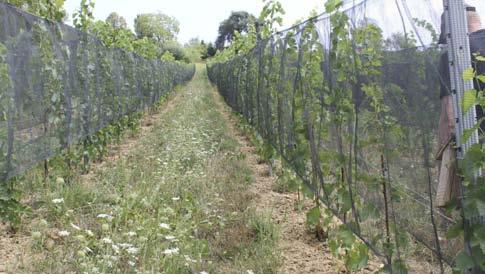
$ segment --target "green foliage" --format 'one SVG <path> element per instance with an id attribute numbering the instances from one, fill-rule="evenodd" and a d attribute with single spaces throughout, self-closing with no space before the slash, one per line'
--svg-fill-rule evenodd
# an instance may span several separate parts
<path id="1" fill-rule="evenodd" d="M 187 56 L 185 50 L 179 42 L 174 40 L 173 40 L 166 42 L 162 47 L 162 52 L 165 53 L 167 52 L 171 54 L 175 59 L 175 60 L 187 63 L 191 63 Z"/>
<path id="2" fill-rule="evenodd" d="M 215 47 L 221 51 L 235 40 L 237 35 L 247 33 L 249 32 L 250 28 L 254 28 L 254 24 L 256 23 L 256 18 L 252 15 L 247 12 L 243 11 L 239 11 L 235 12 L 232 12 L 230 16 L 219 24 L 218 36 L 215 43 Z"/>
<path id="3" fill-rule="evenodd" d="M 205 53 L 203 53 L 202 58 L 204 60 L 205 60 L 212 57 L 216 55 L 217 51 L 213 44 L 212 43 L 208 43 L 210 44 L 207 44 L 207 49 Z"/>
<path id="4" fill-rule="evenodd" d="M 158 58 L 160 54 L 160 49 L 156 43 L 149 39 L 145 37 L 146 38 L 139 39 L 132 42 L 134 52 L 145 58 L 154 60 Z"/>
<path id="5" fill-rule="evenodd" d="M 355 236 L 345 225 L 341 225 L 335 230 L 330 232 L 329 247 L 334 257 L 344 261 L 346 269 L 350 272 L 354 272 L 362 269 L 366 267 L 369 259 L 368 254 L 368 247 L 358 239 Z"/>
<path id="6" fill-rule="evenodd" d="M 460 172 L 463 177 L 463 188 L 466 194 L 460 204 L 455 204 L 454 206 L 462 206 L 461 210 L 464 214 L 465 220 L 469 220 L 479 216 L 485 216 L 485 180 L 483 176 L 477 177 L 479 171 L 485 164 L 485 150 L 483 144 L 474 144 L 466 152 L 463 159 L 459 161 Z M 482 224 L 478 223 L 474 224 L 467 224 L 468 222 L 460 222 L 448 229 L 447 237 L 452 239 L 463 235 L 470 245 L 470 250 L 459 253 L 455 259 L 454 273 L 462 273 L 467 271 L 472 268 L 479 268 L 485 271 L 485 230 Z M 464 115 L 466 115 L 467 110 L 479 103 L 484 108 L 484 90 L 470 90 L 465 92 L 462 104 Z M 483 75 L 479 75 L 474 68 L 470 68 L 464 71 L 463 76 L 463 80 L 477 82 L 481 81 Z M 474 127 L 465 131 L 461 137 L 462 142 L 467 142 L 473 133 L 479 129 L 482 119 Z M 474 55 L 475 62 L 483 62 L 485 59 L 479 55 Z"/>
<path id="7" fill-rule="evenodd" d="M 315 206 L 306 213 L 306 223 L 309 227 L 313 229 L 319 225 L 320 225 L 321 217 L 320 207 L 319 206 Z"/>
<path id="8" fill-rule="evenodd" d="M 271 216 L 267 216 L 255 215 L 249 221 L 249 225 L 255 235 L 257 241 L 264 243 L 273 243 L 278 241 L 279 236 L 279 232 L 275 224 L 271 221 Z"/>
<path id="9" fill-rule="evenodd" d="M 175 18 L 162 13 L 151 13 L 147 14 L 141 14 L 136 17 L 135 22 L 135 33 L 139 39 L 146 37 L 153 40 L 161 45 L 174 40 L 178 34 L 180 30 L 179 26 L 179 22 Z"/>
<path id="10" fill-rule="evenodd" d="M 80 6 L 78 10 L 73 14 L 73 23 L 75 27 L 87 33 L 89 31 L 90 27 L 94 20 L 93 10 L 95 5 L 95 4 L 94 0 L 81 0 Z"/>
<path id="11" fill-rule="evenodd" d="M 125 18 L 121 16 L 118 13 L 114 12 L 113 12 L 109 14 L 109 15 L 106 19 L 106 23 L 110 24 L 113 28 L 118 29 L 127 29 L 128 27 L 127 23 Z"/>
<path id="12" fill-rule="evenodd" d="M 129 52 L 135 51 L 135 46 L 133 45 L 139 41 L 135 39 L 134 35 L 130 30 L 123 28 L 115 28 L 109 23 L 101 21 L 95 21 L 90 27 L 90 32 L 103 42 L 104 45 L 109 48 L 119 48 Z M 153 57 L 149 59 L 154 59 Z"/>
<path id="13" fill-rule="evenodd" d="M 66 12 L 64 9 L 64 4 L 65 0 L 7 0 L 6 2 L 16 6 L 22 9 L 38 16 L 46 18 L 53 21 L 60 22 L 64 20 L 66 16 Z"/>
<path id="14" fill-rule="evenodd" d="M 169 62 L 172 62 L 176 60 L 172 53 L 168 51 L 167 51 L 161 56 L 161 60 Z"/>
<path id="15" fill-rule="evenodd" d="M 285 13 L 284 9 L 282 5 L 279 1 L 271 0 L 262 0 L 266 3 L 264 7 L 259 16 L 260 27 L 259 31 L 263 40 L 268 38 L 277 31 L 277 27 L 283 25 L 283 19 L 282 17 Z"/>
<path id="16" fill-rule="evenodd" d="M 8 181 L 0 181 L 0 220 L 7 222 L 10 226 L 13 231 L 17 231 L 21 226 L 21 219 L 22 215 L 28 212 L 28 208 L 21 203 L 22 192 L 16 189 L 15 188 L 16 179 L 12 179 Z"/>
<path id="17" fill-rule="evenodd" d="M 294 192 L 298 191 L 300 186 L 300 182 L 297 178 L 293 170 L 289 167 L 284 166 L 279 174 L 277 174 L 277 180 L 276 184 L 275 191 L 282 193 L 290 192 Z"/>
<path id="18" fill-rule="evenodd" d="M 204 41 L 200 41 L 198 38 L 194 38 L 184 45 L 184 49 L 188 59 L 193 63 L 201 62 L 203 59 L 207 59 L 208 46 L 206 45 Z"/>

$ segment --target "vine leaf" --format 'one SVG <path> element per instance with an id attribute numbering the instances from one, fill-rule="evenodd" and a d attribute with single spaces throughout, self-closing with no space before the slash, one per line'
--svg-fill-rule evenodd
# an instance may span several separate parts
<path id="1" fill-rule="evenodd" d="M 480 82 L 485 83 L 485 75 L 479 75 L 476 77 Z"/>
<path id="2" fill-rule="evenodd" d="M 478 211 L 480 215 L 481 216 L 485 216 L 485 202 L 480 199 L 476 199 L 476 206 Z"/>
<path id="3" fill-rule="evenodd" d="M 471 257 L 464 251 L 462 251 L 456 258 L 455 260 L 456 268 L 460 270 L 463 270 L 468 269 L 474 267 L 474 263 L 472 257 Z"/>
<path id="4" fill-rule="evenodd" d="M 477 239 L 481 250 L 485 255 L 485 227 L 480 227 L 474 231 L 474 235 Z"/>
<path id="5" fill-rule="evenodd" d="M 347 267 L 352 271 L 357 271 L 363 268 L 367 265 L 369 257 L 368 256 L 368 249 L 366 245 L 362 243 L 356 245 L 351 251 L 349 255 L 347 263 Z"/>
<path id="6" fill-rule="evenodd" d="M 459 237 L 463 232 L 463 223 L 461 220 L 459 223 L 455 224 L 449 228 L 449 229 L 446 234 L 447 239 L 453 239 Z"/>
<path id="7" fill-rule="evenodd" d="M 463 73 L 463 79 L 466 81 L 474 80 L 472 79 L 475 77 L 475 73 L 473 68 L 467 68 Z"/>
<path id="8" fill-rule="evenodd" d="M 321 214 L 320 212 L 320 208 L 317 206 L 308 211 L 306 217 L 307 224 L 310 226 L 315 226 L 319 223 Z"/>
<path id="9" fill-rule="evenodd" d="M 476 95 L 476 91 L 474 90 L 469 90 L 465 91 L 462 105 L 462 109 L 465 111 L 467 111 L 474 105 L 475 105 L 477 100 Z"/>
<path id="10" fill-rule="evenodd" d="M 333 12 L 334 11 L 339 8 L 342 4 L 342 0 L 330 0 L 325 3 L 326 12 L 329 13 Z"/>

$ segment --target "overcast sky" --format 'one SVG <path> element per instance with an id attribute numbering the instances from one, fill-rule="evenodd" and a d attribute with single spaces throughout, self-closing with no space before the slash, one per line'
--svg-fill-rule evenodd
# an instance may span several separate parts
<path id="1" fill-rule="evenodd" d="M 229 16 L 231 11 L 245 10 L 258 16 L 263 4 L 262 0 L 96 0 L 95 5 L 94 14 L 96 18 L 104 20 L 112 11 L 115 11 L 127 19 L 128 24 L 132 25 L 137 14 L 155 12 L 159 11 L 178 19 L 180 23 L 180 29 L 179 40 L 186 43 L 190 38 L 197 37 L 206 41 L 214 41 L 217 36 L 217 30 L 220 22 Z M 319 12 L 324 10 L 324 0 L 280 0 L 286 11 L 285 19 L 286 25 L 290 25 L 298 19 L 304 18 L 308 17 L 312 9 L 317 9 Z M 70 18 L 74 10 L 78 8 L 80 0 L 66 0 L 65 6 Z"/>
<path id="2" fill-rule="evenodd" d="M 173 17 L 177 18 L 180 23 L 180 33 L 178 37 L 182 43 L 186 42 L 190 39 L 196 37 L 206 41 L 214 41 L 217 36 L 217 30 L 220 22 L 228 17 L 231 11 L 237 11 L 244 10 L 258 16 L 262 8 L 263 4 L 262 0 L 95 0 L 96 5 L 94 11 L 95 18 L 103 20 L 113 11 L 115 11 L 127 19 L 128 24 L 132 26 L 135 18 L 138 14 L 145 13 L 162 12 Z M 284 27 L 292 25 L 297 19 L 307 19 L 314 8 L 320 13 L 324 10 L 324 4 L 325 0 L 280 0 L 286 11 Z M 369 13 L 380 13 L 382 28 L 395 20 L 394 15 L 389 14 L 386 7 L 395 8 L 394 1 L 388 0 L 370 0 L 372 11 Z M 423 13 L 429 5 L 423 4 L 424 0 L 407 0 L 412 12 L 414 9 L 416 14 Z M 65 6 L 71 20 L 73 11 L 78 8 L 80 0 L 66 0 Z M 478 7 L 478 11 L 482 14 L 485 14 L 485 0 L 467 0 L 467 2 Z M 436 14 L 441 14 L 442 0 L 430 0 Z M 380 6 L 380 9 L 373 9 Z"/>

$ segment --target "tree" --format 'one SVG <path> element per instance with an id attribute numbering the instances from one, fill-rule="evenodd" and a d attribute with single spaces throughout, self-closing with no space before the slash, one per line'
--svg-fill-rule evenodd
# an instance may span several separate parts
<path id="1" fill-rule="evenodd" d="M 165 43 L 162 48 L 163 48 L 163 54 L 169 52 L 177 61 L 181 61 L 189 63 L 190 61 L 186 54 L 185 50 L 179 42 L 175 40 L 172 40 Z"/>
<path id="2" fill-rule="evenodd" d="M 256 17 L 252 15 L 245 11 L 238 11 L 236 12 L 232 12 L 230 16 L 226 19 L 220 23 L 219 27 L 218 34 L 215 45 L 218 50 L 223 50 L 226 44 L 230 44 L 233 40 L 236 33 L 247 33 L 249 24 L 253 24 L 257 21 Z"/>
<path id="3" fill-rule="evenodd" d="M 206 52 L 202 57 L 203 61 L 204 60 L 208 58 L 210 58 L 216 55 L 217 51 L 217 50 L 212 43 L 209 43 L 207 46 Z"/>
<path id="4" fill-rule="evenodd" d="M 207 46 L 204 41 L 201 41 L 197 38 L 192 38 L 189 42 L 184 45 L 185 51 L 188 58 L 192 63 L 199 62 L 202 60 L 205 55 L 207 51 Z"/>
<path id="5" fill-rule="evenodd" d="M 113 12 L 107 17 L 106 22 L 106 23 L 110 24 L 113 28 L 118 29 L 127 29 L 128 27 L 127 23 L 125 18 L 121 16 L 118 13 L 114 12 Z"/>
<path id="6" fill-rule="evenodd" d="M 162 45 L 170 41 L 175 40 L 179 32 L 179 22 L 173 17 L 166 15 L 162 13 L 155 13 L 151 14 L 141 14 L 136 17 L 135 22 L 135 33 L 139 39 L 146 37 L 153 40 Z"/>

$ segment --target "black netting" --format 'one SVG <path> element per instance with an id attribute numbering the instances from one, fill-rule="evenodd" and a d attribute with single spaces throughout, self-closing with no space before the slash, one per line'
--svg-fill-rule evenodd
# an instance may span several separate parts
<path id="1" fill-rule="evenodd" d="M 128 114 L 141 110 L 155 103 L 177 85 L 189 80 L 193 75 L 195 70 L 194 66 L 145 59 L 135 54 L 116 49 L 107 48 L 96 38 L 66 25 L 50 22 L 19 10 L 5 3 L 0 3 L 0 174 L 3 179 L 11 178 L 39 162 L 56 154 L 62 149 L 78 142 Z"/>
<path id="2" fill-rule="evenodd" d="M 453 264 L 453 259 L 464 247 L 460 240 L 446 240 L 445 234 L 449 227 L 460 220 L 459 216 L 447 215 L 433 205 L 436 194 L 439 166 L 436 157 L 439 147 L 438 129 L 441 109 L 440 92 L 447 80 L 439 66 L 443 53 L 443 46 L 438 45 L 442 10 L 441 1 L 423 0 L 392 1 L 386 0 L 369 0 L 365 1 L 346 1 L 341 14 L 321 15 L 298 26 L 281 32 L 267 40 L 259 42 L 248 55 L 239 55 L 227 62 L 208 65 L 209 77 L 232 108 L 241 113 L 282 156 L 322 201 L 388 264 L 397 261 L 406 261 L 417 274 L 425 270 L 419 265 L 427 265 L 433 270 L 439 271 Z M 415 243 L 426 248 L 428 252 L 419 253 Z M 484 10 L 484 3 L 478 3 L 478 11 Z"/>

